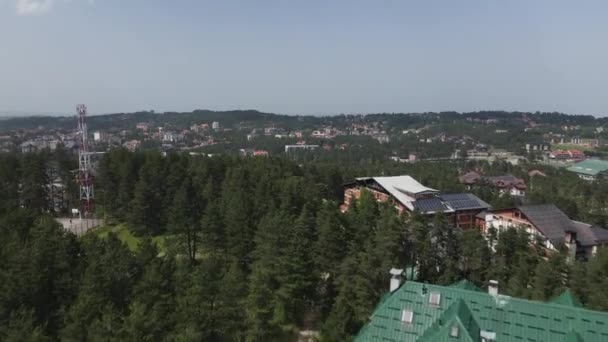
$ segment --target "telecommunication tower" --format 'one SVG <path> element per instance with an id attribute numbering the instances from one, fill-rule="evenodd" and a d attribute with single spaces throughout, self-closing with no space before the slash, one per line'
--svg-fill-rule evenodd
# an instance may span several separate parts
<path id="1" fill-rule="evenodd" d="M 78 118 L 78 129 L 80 137 L 79 142 L 79 166 L 78 179 L 80 190 L 80 204 L 79 213 L 81 218 L 89 216 L 94 214 L 94 189 L 91 159 L 92 154 L 89 150 L 86 118 L 87 114 L 87 110 L 85 105 L 81 104 L 76 107 Z"/>

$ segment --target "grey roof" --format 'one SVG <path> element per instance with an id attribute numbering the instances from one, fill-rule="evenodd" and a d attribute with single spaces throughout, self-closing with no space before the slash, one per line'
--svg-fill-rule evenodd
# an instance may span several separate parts
<path id="1" fill-rule="evenodd" d="M 448 206 L 456 210 L 489 209 L 490 205 L 474 195 L 469 193 L 458 193 L 456 194 L 443 194 L 439 196 Z"/>
<path id="2" fill-rule="evenodd" d="M 476 218 L 484 219 L 485 221 L 486 215 L 489 213 L 485 210 L 483 211 L 482 211 L 477 214 L 476 213 Z"/>
<path id="3" fill-rule="evenodd" d="M 553 204 L 544 204 L 540 205 L 529 205 L 517 207 L 538 230 L 555 245 L 563 242 L 566 231 L 576 232 L 577 230 L 575 226 L 568 216 Z"/>
<path id="4" fill-rule="evenodd" d="M 441 212 L 450 212 L 449 208 L 438 198 L 430 198 L 426 199 L 420 199 L 413 202 L 414 209 L 418 210 L 424 213 Z"/>
<path id="5" fill-rule="evenodd" d="M 466 193 L 458 193 L 456 194 L 441 194 L 434 198 L 420 199 L 413 202 L 414 209 L 419 210 L 424 213 L 443 212 L 452 212 L 460 210 L 489 209 L 490 205 L 472 194 Z"/>
<path id="6" fill-rule="evenodd" d="M 577 239 L 578 243 L 582 246 L 593 246 L 603 242 L 608 242 L 608 230 L 606 229 L 589 224 L 577 221 L 572 221 L 574 227 L 577 234 Z"/>

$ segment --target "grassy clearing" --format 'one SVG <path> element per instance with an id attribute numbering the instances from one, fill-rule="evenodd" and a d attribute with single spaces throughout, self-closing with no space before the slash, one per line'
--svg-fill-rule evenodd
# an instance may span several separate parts
<path id="1" fill-rule="evenodd" d="M 106 238 L 110 233 L 114 233 L 120 241 L 127 245 L 128 249 L 134 252 L 137 250 L 142 238 L 136 236 L 131 233 L 125 224 L 119 224 L 115 225 L 108 225 L 94 230 L 93 233 L 94 234 L 101 238 Z M 167 248 L 166 243 L 167 236 L 157 236 L 152 238 L 152 241 L 155 243 L 159 250 L 161 255 L 165 253 Z"/>

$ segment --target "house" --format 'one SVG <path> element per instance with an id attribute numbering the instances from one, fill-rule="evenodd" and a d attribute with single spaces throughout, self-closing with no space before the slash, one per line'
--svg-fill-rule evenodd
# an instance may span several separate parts
<path id="1" fill-rule="evenodd" d="M 285 145 L 285 152 L 287 153 L 299 150 L 315 150 L 319 148 L 319 145 L 295 144 L 297 145 Z"/>
<path id="2" fill-rule="evenodd" d="M 426 187 L 410 176 L 405 175 L 390 177 L 361 177 L 344 185 L 344 203 L 341 211 L 347 211 L 352 202 L 360 197 L 363 190 L 369 191 L 378 202 L 390 202 L 400 214 L 410 214 L 416 211 L 423 215 L 430 216 L 440 213 L 444 213 L 452 226 L 467 229 L 475 227 L 475 217 L 478 213 L 488 209 L 489 205 L 474 195 L 466 193 L 454 194 L 440 194 L 438 190 Z"/>
<path id="3" fill-rule="evenodd" d="M 147 132 L 149 130 L 150 126 L 150 124 L 148 123 L 140 123 L 136 124 L 136 129 L 140 130 L 144 132 Z"/>
<path id="4" fill-rule="evenodd" d="M 133 152 L 139 148 L 141 144 L 141 141 L 137 140 L 131 140 L 126 142 L 122 145 L 128 150 L 131 152 Z"/>
<path id="5" fill-rule="evenodd" d="M 378 141 L 379 143 L 384 144 L 388 143 L 390 142 L 390 138 L 389 135 L 385 134 L 374 134 L 376 135 L 372 135 L 372 138 Z"/>
<path id="6" fill-rule="evenodd" d="M 599 139 L 579 138 L 572 138 L 571 140 L 571 144 L 572 144 L 589 148 L 596 148 L 600 146 L 600 143 Z"/>
<path id="7" fill-rule="evenodd" d="M 528 174 L 530 178 L 538 176 L 545 177 L 546 177 L 546 174 L 539 170 L 535 169 L 530 171 L 529 170 Z"/>
<path id="8" fill-rule="evenodd" d="M 511 175 L 493 176 L 483 176 L 476 172 L 472 171 L 459 177 L 459 181 L 463 184 L 470 190 L 476 186 L 488 186 L 498 190 L 500 194 L 508 194 L 512 196 L 524 196 L 527 188 L 524 180 Z"/>
<path id="9" fill-rule="evenodd" d="M 553 204 L 544 204 L 542 205 L 525 205 L 507 209 L 493 210 L 486 212 L 484 221 L 481 225 L 482 233 L 487 234 L 492 227 L 499 233 L 503 230 L 510 228 L 524 229 L 534 238 L 534 242 L 540 243 L 548 253 L 558 251 L 561 246 L 567 246 L 572 256 L 581 259 L 587 259 L 594 256 L 599 246 L 608 245 L 608 230 L 603 228 L 572 220 Z"/>
<path id="10" fill-rule="evenodd" d="M 533 301 L 500 294 L 498 282 L 490 280 L 487 292 L 465 280 L 449 286 L 432 285 L 408 280 L 401 284 L 399 270 L 393 269 L 390 290 L 380 301 L 366 323 L 354 338 L 355 342 L 387 341 L 400 342 L 468 341 L 495 342 L 547 341 L 556 342 L 599 342 L 608 340 L 608 313 L 583 309 L 568 289 L 560 295 L 547 302 Z"/>
<path id="11" fill-rule="evenodd" d="M 592 181 L 596 180 L 600 176 L 608 171 L 608 161 L 601 160 L 597 159 L 587 159 L 570 166 L 567 170 L 575 173 L 582 179 Z"/>
<path id="12" fill-rule="evenodd" d="M 535 143 L 537 144 L 532 143 L 528 143 L 524 145 L 527 152 L 540 151 L 549 151 L 550 147 L 550 144 L 544 143 Z"/>

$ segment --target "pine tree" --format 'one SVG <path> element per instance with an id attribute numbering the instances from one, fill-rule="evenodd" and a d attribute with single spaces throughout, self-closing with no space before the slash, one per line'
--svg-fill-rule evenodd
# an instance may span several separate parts
<path id="1" fill-rule="evenodd" d="M 201 238 L 200 236 L 201 226 L 199 223 L 199 217 L 196 204 L 192 201 L 195 196 L 193 187 L 189 178 L 183 179 L 183 181 L 173 200 L 173 204 L 169 213 L 169 229 L 173 234 L 177 236 L 178 242 L 182 249 L 186 254 L 191 263 L 195 263 Z"/>
<path id="2" fill-rule="evenodd" d="M 565 257 L 558 253 L 551 255 L 547 261 L 540 259 L 535 271 L 535 276 L 533 281 L 532 298 L 538 300 L 545 301 L 560 294 L 564 288 L 563 283 L 564 275 Z"/>
<path id="3" fill-rule="evenodd" d="M 301 322 L 305 314 L 309 312 L 314 295 L 314 288 L 319 275 L 315 272 L 311 253 L 315 229 L 315 218 L 306 205 L 294 225 L 286 226 L 284 249 L 276 265 L 278 269 L 277 281 L 280 285 L 276 291 L 276 298 L 275 321 L 282 325 L 290 326 Z"/>

